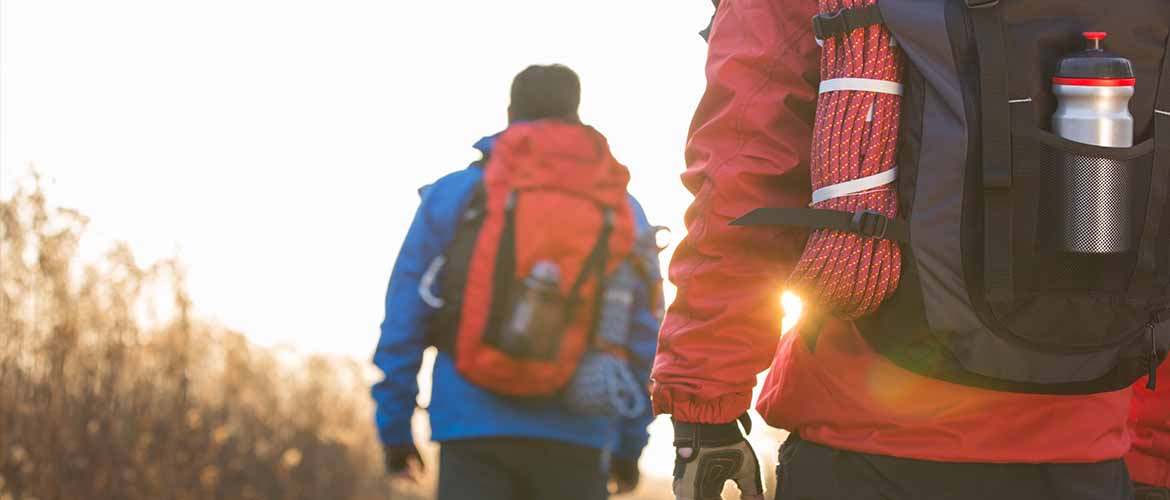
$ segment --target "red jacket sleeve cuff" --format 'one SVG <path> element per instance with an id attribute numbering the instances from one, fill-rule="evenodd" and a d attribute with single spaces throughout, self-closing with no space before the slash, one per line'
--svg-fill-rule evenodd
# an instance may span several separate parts
<path id="1" fill-rule="evenodd" d="M 653 387 L 652 399 L 655 415 L 670 414 L 676 420 L 684 422 L 711 424 L 721 424 L 734 421 L 748 410 L 751 403 L 751 392 L 726 394 L 714 399 L 701 399 L 692 394 L 685 393 L 656 384 Z"/>

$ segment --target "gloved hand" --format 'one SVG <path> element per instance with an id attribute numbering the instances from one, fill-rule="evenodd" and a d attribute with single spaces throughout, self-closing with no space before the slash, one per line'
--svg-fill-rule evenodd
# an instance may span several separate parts
<path id="1" fill-rule="evenodd" d="M 418 482 L 425 470 L 425 465 L 418 450 L 414 444 L 384 446 L 384 460 L 387 473 L 392 477 L 404 479 L 414 482 Z"/>
<path id="2" fill-rule="evenodd" d="M 673 489 L 676 500 L 721 500 L 721 493 L 727 480 L 733 480 L 740 490 L 742 500 L 763 500 L 763 485 L 759 463 L 754 451 L 735 422 L 723 424 L 697 424 L 674 421 L 676 456 Z M 750 422 L 745 414 L 740 420 L 744 425 L 745 431 L 750 432 Z"/>
<path id="3" fill-rule="evenodd" d="M 640 472 L 636 460 L 618 458 L 616 457 L 612 459 L 610 474 L 610 493 L 614 495 L 619 495 L 632 492 L 635 490 L 640 480 Z"/>
<path id="4" fill-rule="evenodd" d="M 1133 484 L 1135 492 L 1135 500 L 1170 500 L 1170 489 L 1147 485 L 1135 482 Z"/>

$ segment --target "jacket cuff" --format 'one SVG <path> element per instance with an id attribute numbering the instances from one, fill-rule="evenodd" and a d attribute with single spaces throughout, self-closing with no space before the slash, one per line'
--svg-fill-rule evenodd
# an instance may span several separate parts
<path id="1" fill-rule="evenodd" d="M 675 421 L 708 424 L 723 424 L 736 421 L 739 416 L 747 412 L 751 402 L 751 392 L 725 394 L 713 399 L 702 399 L 691 393 L 686 393 L 655 384 L 653 388 L 652 398 L 655 414 L 670 414 Z"/>
<path id="2" fill-rule="evenodd" d="M 674 420 L 673 424 L 674 430 L 674 439 L 673 444 L 676 448 L 689 446 L 698 447 L 716 447 L 729 446 L 744 441 L 744 436 L 736 422 L 720 424 L 699 424 Z"/>

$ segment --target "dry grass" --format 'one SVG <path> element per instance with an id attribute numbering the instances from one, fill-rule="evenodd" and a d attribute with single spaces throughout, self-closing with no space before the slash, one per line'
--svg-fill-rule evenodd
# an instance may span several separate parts
<path id="1" fill-rule="evenodd" d="M 100 262 L 82 266 L 77 249 L 87 221 L 79 212 L 49 206 L 35 180 L 0 204 L 0 460 L 0 499 L 386 499 L 389 495 L 370 418 L 370 406 L 360 366 L 353 362 L 316 357 L 288 362 L 276 353 L 251 346 L 241 334 L 200 322 L 189 315 L 190 301 L 184 290 L 182 269 L 172 260 L 141 266 L 126 246 L 117 246 Z"/>
<path id="2" fill-rule="evenodd" d="M 180 264 L 169 260 L 141 266 L 126 245 L 115 246 L 99 263 L 82 263 L 77 251 L 88 220 L 77 211 L 53 207 L 47 203 L 35 175 L 9 199 L 0 201 L 0 500 L 101 499 L 153 500 L 158 499 L 422 499 L 433 489 L 433 475 L 417 487 L 395 490 L 382 473 L 382 460 L 371 420 L 372 410 L 362 366 L 351 360 L 289 356 L 250 345 L 243 335 L 193 318 Z M 667 493 L 669 487 L 661 480 L 650 480 L 639 492 Z"/>

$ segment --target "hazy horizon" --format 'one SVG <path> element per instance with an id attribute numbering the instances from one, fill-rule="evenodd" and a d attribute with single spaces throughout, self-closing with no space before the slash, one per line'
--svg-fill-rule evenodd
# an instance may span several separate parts
<path id="1" fill-rule="evenodd" d="M 641 200 L 653 223 L 672 226 L 677 240 L 683 233 L 681 218 L 690 197 L 678 180 L 687 125 L 703 88 L 705 45 L 697 33 L 710 18 L 710 4 L 661 0 L 633 3 L 612 1 L 406 2 L 343 1 L 317 4 L 264 1 L 185 4 L 125 0 L 97 3 L 77 1 L 42 2 L 14 0 L 0 7 L 0 192 L 7 195 L 32 164 L 44 176 L 49 197 L 92 217 L 83 252 L 96 258 L 118 240 L 127 242 L 143 262 L 177 255 L 185 265 L 197 314 L 245 333 L 260 346 L 288 345 L 304 353 L 334 353 L 367 360 L 376 342 L 388 275 L 417 203 L 417 188 L 476 159 L 473 142 L 506 126 L 507 90 L 513 75 L 528 64 L 560 62 L 582 75 L 581 116 L 608 136 L 616 157 L 632 169 L 631 192 Z"/>

